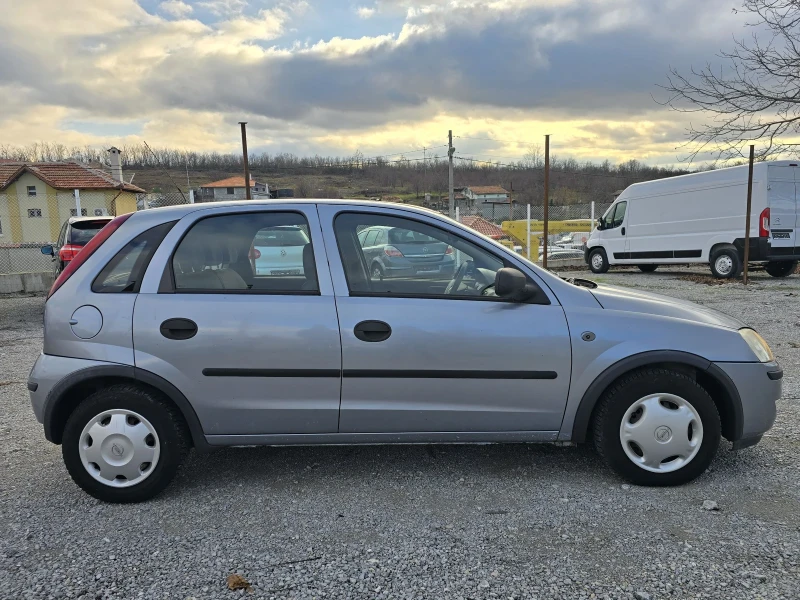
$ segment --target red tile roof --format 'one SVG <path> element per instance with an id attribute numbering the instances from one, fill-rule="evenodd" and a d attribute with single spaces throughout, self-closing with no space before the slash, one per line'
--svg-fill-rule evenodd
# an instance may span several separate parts
<path id="1" fill-rule="evenodd" d="M 58 189 L 120 189 L 131 192 L 144 193 L 143 189 L 131 184 L 118 182 L 109 174 L 99 169 L 89 167 L 73 162 L 1 162 L 0 167 L 0 190 L 4 189 L 25 172 L 29 172 L 52 187 Z"/>
<path id="2" fill-rule="evenodd" d="M 246 187 L 244 176 L 234 176 L 236 177 L 231 177 L 221 180 L 201 185 L 202 188 L 218 188 L 237 187 L 242 188 Z M 256 185 L 262 185 L 251 178 L 250 186 L 252 187 Z"/>
<path id="3" fill-rule="evenodd" d="M 468 189 L 472 191 L 475 194 L 508 194 L 508 191 L 503 188 L 499 186 L 468 186 Z"/>
<path id="4" fill-rule="evenodd" d="M 504 231 L 498 226 L 480 216 L 465 216 L 460 219 L 461 223 L 477 231 L 482 234 L 494 239 L 498 239 L 506 235 Z"/>

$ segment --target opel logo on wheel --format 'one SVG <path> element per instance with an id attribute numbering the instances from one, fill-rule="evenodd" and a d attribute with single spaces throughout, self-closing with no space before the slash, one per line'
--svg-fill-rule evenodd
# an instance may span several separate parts
<path id="1" fill-rule="evenodd" d="M 111 448 L 112 453 L 117 457 L 121 457 L 124 453 L 124 449 L 120 446 L 118 444 L 114 443 Z"/>
<path id="2" fill-rule="evenodd" d="M 285 252 L 287 251 L 282 249 L 280 252 L 280 255 L 284 257 L 285 257 L 287 253 Z"/>
<path id="3" fill-rule="evenodd" d="M 664 443 L 668 441 L 672 436 L 672 432 L 670 428 L 666 426 L 659 426 L 655 431 L 655 437 L 658 442 Z"/>
<path id="4" fill-rule="evenodd" d="M 427 247 L 423 247 L 422 250 L 423 253 L 428 253 L 428 249 Z"/>

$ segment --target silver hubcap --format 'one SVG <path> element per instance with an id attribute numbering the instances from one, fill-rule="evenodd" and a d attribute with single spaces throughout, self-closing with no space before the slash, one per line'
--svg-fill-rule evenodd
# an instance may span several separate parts
<path id="1" fill-rule="evenodd" d="M 597 253 L 596 253 L 591 256 L 591 261 L 593 268 L 598 269 L 602 268 L 603 264 L 603 259 L 601 254 Z"/>
<path id="2" fill-rule="evenodd" d="M 701 446 L 703 437 L 702 423 L 699 415 L 694 407 L 681 397 L 670 394 L 653 394 L 637 400 L 624 415 L 620 428 L 620 439 L 623 449 L 630 460 L 643 469 L 657 473 L 666 473 L 675 471 L 683 467 L 695 457 Z"/>
<path id="3" fill-rule="evenodd" d="M 102 412 L 89 421 L 82 431 L 79 441 L 79 454 L 84 467 L 93 478 L 102 483 L 111 487 L 128 487 L 139 483 L 150 475 L 156 467 L 160 454 L 160 442 L 155 429 L 150 422 L 135 412 L 119 409 Z"/>
<path id="4" fill-rule="evenodd" d="M 382 276 L 380 268 L 376 266 L 376 267 L 373 268 L 372 277 L 374 279 L 382 279 Z"/>
<path id="5" fill-rule="evenodd" d="M 715 267 L 718 273 L 726 275 L 732 272 L 733 266 L 733 261 L 730 257 L 726 255 L 722 255 L 716 259 L 715 263 Z"/>

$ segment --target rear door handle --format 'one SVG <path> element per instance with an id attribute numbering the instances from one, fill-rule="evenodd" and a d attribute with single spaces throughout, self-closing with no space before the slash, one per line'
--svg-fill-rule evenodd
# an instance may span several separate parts
<path id="1" fill-rule="evenodd" d="M 622 227 L 621 231 L 621 235 L 625 236 L 626 235 L 626 231 L 625 227 Z"/>
<path id="2" fill-rule="evenodd" d="M 384 341 L 390 337 L 392 332 L 391 328 L 386 322 L 372 320 L 364 321 L 357 324 L 354 329 L 354 335 L 360 340 L 367 342 L 379 342 Z"/>
<path id="3" fill-rule="evenodd" d="M 197 334 L 198 330 L 196 323 L 188 319 L 180 318 L 173 318 L 163 322 L 160 327 L 160 331 L 163 336 L 169 339 L 180 340 L 184 340 L 192 338 Z"/>

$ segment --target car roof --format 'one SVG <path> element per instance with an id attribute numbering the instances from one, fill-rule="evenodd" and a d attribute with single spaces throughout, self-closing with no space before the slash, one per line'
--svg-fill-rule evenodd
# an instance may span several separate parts
<path id="1" fill-rule="evenodd" d="M 103 221 L 101 220 L 110 221 L 115 217 L 105 216 L 89 216 L 73 217 L 69 217 L 68 222 L 70 225 L 77 222 L 88 221 Z"/>
<path id="2" fill-rule="evenodd" d="M 404 203 L 371 201 L 350 199 L 305 199 L 291 198 L 269 199 L 265 199 L 210 202 L 161 207 L 138 212 L 138 213 L 159 214 L 166 220 L 177 219 L 197 210 L 226 207 L 258 206 L 273 206 L 307 204 L 321 204 L 355 206 L 366 208 L 395 207 L 427 215 L 434 215 L 441 218 L 442 213 L 426 208 Z"/>

